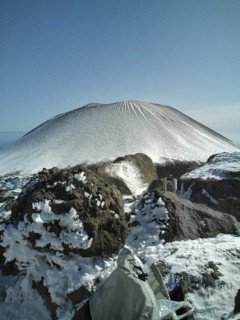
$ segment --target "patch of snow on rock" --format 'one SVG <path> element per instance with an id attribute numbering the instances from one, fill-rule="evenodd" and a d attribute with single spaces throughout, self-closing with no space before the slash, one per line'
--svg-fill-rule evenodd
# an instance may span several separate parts
<path id="1" fill-rule="evenodd" d="M 230 177 L 235 174 L 235 173 L 240 172 L 240 152 L 228 153 L 224 152 L 212 157 L 205 165 L 194 170 L 183 175 L 182 178 L 193 179 L 222 179 Z"/>
<path id="2" fill-rule="evenodd" d="M 108 166 L 106 167 L 106 171 L 110 176 L 119 178 L 123 180 L 133 194 L 141 194 L 142 191 L 146 189 L 148 185 L 143 183 L 139 170 L 132 162 L 128 161 L 123 161 L 116 163 L 112 163 Z"/>

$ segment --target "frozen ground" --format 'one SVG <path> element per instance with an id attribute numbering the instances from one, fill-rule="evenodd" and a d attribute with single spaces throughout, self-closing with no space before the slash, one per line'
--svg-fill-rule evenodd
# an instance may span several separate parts
<path id="1" fill-rule="evenodd" d="M 111 159 L 112 160 L 120 156 L 140 152 L 146 153 L 155 162 L 161 162 L 165 159 L 174 159 L 190 161 L 195 160 L 206 161 L 208 157 L 214 153 L 226 151 L 230 152 L 239 151 L 239 147 L 227 139 L 197 122 L 171 107 L 135 100 L 109 104 L 92 104 L 57 116 L 45 122 L 28 133 L 14 144 L 0 151 L 0 175 L 10 172 L 20 170 L 26 173 L 39 172 L 43 167 L 48 168 L 55 166 L 60 167 L 72 166 L 81 162 L 94 163 Z"/>
<path id="2" fill-rule="evenodd" d="M 235 173 L 239 172 L 240 175 L 240 152 L 235 152 L 233 153 L 221 153 L 217 155 L 214 157 L 203 166 L 196 169 L 182 176 L 184 178 L 190 178 L 197 179 L 195 178 L 208 179 L 223 179 L 235 174 Z"/>
<path id="3" fill-rule="evenodd" d="M 165 244 L 159 237 L 159 231 L 163 234 L 168 220 L 168 213 L 164 203 L 160 197 L 154 205 L 154 195 L 143 193 L 135 196 L 135 200 L 131 203 L 126 201 L 125 210 L 133 213 L 131 217 L 132 221 L 137 220 L 141 223 L 133 228 L 127 239 L 126 244 L 139 257 L 146 261 L 165 262 L 170 266 L 170 272 L 164 277 L 169 290 L 177 283 L 176 273 L 185 272 L 196 277 L 199 282 L 198 288 L 186 296 L 195 308 L 194 315 L 196 320 L 209 320 L 230 319 L 234 303 L 234 298 L 240 286 L 240 237 L 228 235 L 220 235 L 214 238 L 172 242 Z M 46 251 L 36 251 L 25 238 L 35 227 L 41 235 L 42 230 L 41 226 L 44 221 L 56 218 L 47 202 L 35 204 L 42 210 L 42 214 L 36 214 L 33 224 L 26 220 L 15 225 L 11 224 L 7 225 L 1 224 L 1 228 L 4 232 L 1 240 L 3 245 L 8 247 L 6 254 L 8 260 L 16 259 L 19 267 L 22 271 L 19 275 L 5 277 L 0 275 L 0 290 L 4 289 L 6 298 L 3 302 L 4 295 L 0 296 L 0 319 L 9 320 L 17 319 L 28 320 L 47 320 L 51 319 L 36 289 L 31 289 L 32 281 L 39 281 L 43 276 L 45 284 L 49 289 L 53 301 L 60 305 L 57 310 L 58 319 L 65 320 L 70 320 L 74 312 L 73 305 L 66 298 L 66 294 L 75 290 L 83 284 L 94 291 L 96 276 L 102 282 L 115 269 L 117 256 L 109 258 L 83 258 L 77 255 L 69 257 L 63 255 L 61 251 L 61 243 L 66 240 L 79 241 L 73 235 L 74 230 L 83 235 L 83 245 L 87 245 L 90 240 L 80 224 L 76 225 L 77 221 L 71 218 L 75 213 L 71 211 L 62 216 L 62 223 L 68 226 L 69 232 L 68 237 L 64 234 L 58 239 L 52 239 L 50 234 L 44 234 L 44 239 L 57 250 L 56 254 Z M 220 279 L 216 281 L 216 287 L 205 287 L 202 282 L 203 272 L 211 271 L 207 265 L 211 260 L 219 267 Z M 13 181 L 5 179 L 3 185 L 13 190 L 23 188 L 23 181 L 18 175 L 18 179 L 12 177 Z M 136 181 L 136 191 L 139 186 L 139 181 L 136 177 L 136 172 L 130 170 L 132 174 L 128 181 L 131 185 Z M 61 268 L 56 268 L 57 263 Z"/>

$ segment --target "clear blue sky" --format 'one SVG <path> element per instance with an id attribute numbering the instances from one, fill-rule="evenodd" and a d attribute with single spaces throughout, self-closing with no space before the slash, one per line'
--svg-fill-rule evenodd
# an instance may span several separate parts
<path id="1" fill-rule="evenodd" d="M 0 98 L 0 131 L 27 131 L 55 115 L 84 105 L 91 102 L 108 103 L 125 100 L 138 99 L 170 105 L 187 114 L 234 140 L 240 142 L 240 0 L 67 0 L 0 0 L 0 39 L 1 43 L 0 58 L 1 69 Z"/>

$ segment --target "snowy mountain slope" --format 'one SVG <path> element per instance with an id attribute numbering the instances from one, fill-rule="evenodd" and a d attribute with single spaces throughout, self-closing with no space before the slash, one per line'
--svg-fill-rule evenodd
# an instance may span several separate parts
<path id="1" fill-rule="evenodd" d="M 183 175 L 182 178 L 193 179 L 222 179 L 232 177 L 239 175 L 240 171 L 240 152 L 228 153 L 224 152 L 219 154 L 215 156 L 211 159 L 203 166 L 196 169 Z"/>
<path id="2" fill-rule="evenodd" d="M 90 104 L 86 106 L 57 116 L 45 122 L 28 133 L 14 144 L 0 151 L 0 175 L 17 170 L 27 173 L 35 173 L 44 167 L 49 168 L 54 166 L 63 167 L 85 162 L 92 163 L 116 158 L 120 156 L 142 152 L 147 154 L 156 162 L 162 162 L 165 158 L 183 160 L 206 160 L 211 154 L 226 151 L 230 152 L 239 151 L 239 147 L 230 141 L 171 107 L 135 100 L 109 104 Z"/>

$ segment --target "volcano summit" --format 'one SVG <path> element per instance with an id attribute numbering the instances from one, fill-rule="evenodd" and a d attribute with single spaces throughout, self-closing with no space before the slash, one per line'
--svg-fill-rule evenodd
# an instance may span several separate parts
<path id="1" fill-rule="evenodd" d="M 16 171 L 21 171 L 25 173 L 35 173 L 43 168 L 72 166 L 79 163 L 95 163 L 101 161 L 112 160 L 120 156 L 141 152 L 146 154 L 152 158 L 154 162 L 162 162 L 167 159 L 188 160 L 186 161 L 199 160 L 204 161 L 212 154 L 225 151 L 230 152 L 239 151 L 239 147 L 229 140 L 171 107 L 153 103 L 134 100 L 108 104 L 91 104 L 56 116 L 33 129 L 11 146 L 5 148 L 0 151 L 0 174 Z"/>

